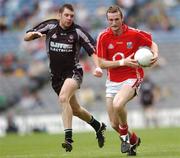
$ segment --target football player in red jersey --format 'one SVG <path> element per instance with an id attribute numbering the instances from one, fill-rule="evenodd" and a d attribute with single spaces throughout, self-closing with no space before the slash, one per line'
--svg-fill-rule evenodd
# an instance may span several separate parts
<path id="1" fill-rule="evenodd" d="M 149 47 L 153 54 L 153 57 L 151 61 L 151 66 L 157 62 L 158 58 L 158 47 L 156 43 L 152 41 L 151 34 L 143 31 L 132 28 L 123 23 L 123 16 L 122 12 L 118 6 L 110 6 L 106 14 L 109 27 L 102 32 L 100 34 L 97 40 L 97 51 L 99 66 L 103 69 L 107 69 L 108 73 L 106 84 L 106 100 L 108 113 L 111 124 L 112 127 L 119 133 L 121 141 L 121 153 L 128 153 L 128 155 L 136 155 L 136 148 L 140 143 L 140 138 L 134 133 L 130 133 L 128 129 L 127 115 L 126 104 L 135 96 L 144 76 L 143 70 L 134 58 L 134 53 L 141 47 Z"/>

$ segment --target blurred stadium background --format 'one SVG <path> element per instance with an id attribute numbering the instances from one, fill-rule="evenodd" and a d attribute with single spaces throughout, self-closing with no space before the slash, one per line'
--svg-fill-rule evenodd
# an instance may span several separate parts
<path id="1" fill-rule="evenodd" d="M 89 0 L 22 0 L 0 0 L 0 136 L 4 136 L 7 131 L 17 131 L 22 134 L 25 134 L 34 131 L 40 131 L 54 133 L 63 132 L 62 122 L 59 117 L 60 107 L 57 101 L 57 97 L 50 85 L 48 67 L 48 59 L 45 50 L 44 40 L 38 40 L 26 43 L 22 40 L 26 30 L 44 20 L 51 18 L 57 18 L 57 13 L 60 5 L 66 2 L 74 4 L 76 12 L 76 22 L 83 26 L 87 30 L 96 38 L 99 32 L 106 27 L 105 12 L 108 6 L 115 3 L 122 7 L 125 15 L 125 21 L 128 25 L 151 32 L 154 40 L 159 46 L 160 59 L 157 66 L 150 69 L 146 68 L 146 73 L 158 87 L 158 98 L 155 104 L 157 121 L 157 126 L 161 127 L 180 126 L 180 109 L 179 105 L 180 101 L 180 79 L 178 74 L 180 74 L 180 68 L 179 64 L 180 58 L 180 0 Z M 82 105 L 95 115 L 99 119 L 109 123 L 106 112 L 104 87 L 106 75 L 101 79 L 94 78 L 91 73 L 92 69 L 91 63 L 82 49 L 81 56 L 81 62 L 84 68 L 84 80 L 81 91 L 79 91 L 78 96 Z M 132 128 L 142 128 L 146 127 L 142 109 L 138 97 L 128 105 L 129 113 L 128 118 Z M 78 131 L 82 129 L 85 130 L 90 130 L 88 126 L 84 123 L 75 118 L 74 129 Z M 153 124 L 149 127 L 155 127 Z"/>

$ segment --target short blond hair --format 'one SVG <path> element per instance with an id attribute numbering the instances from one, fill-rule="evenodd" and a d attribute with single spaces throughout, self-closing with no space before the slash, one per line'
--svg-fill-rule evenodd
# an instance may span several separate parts
<path id="1" fill-rule="evenodd" d="M 120 10 L 119 6 L 115 5 L 113 5 L 109 7 L 106 13 L 106 18 L 107 16 L 107 14 L 110 13 L 114 13 L 119 12 L 121 17 L 122 18 L 123 18 L 123 14 L 121 8 Z"/>

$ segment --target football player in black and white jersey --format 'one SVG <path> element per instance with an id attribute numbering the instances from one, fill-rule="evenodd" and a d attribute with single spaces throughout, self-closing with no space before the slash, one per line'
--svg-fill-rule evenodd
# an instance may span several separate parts
<path id="1" fill-rule="evenodd" d="M 49 67 L 50 67 L 52 86 L 54 90 L 57 94 L 59 99 L 59 102 L 62 107 L 62 118 L 64 127 L 65 135 L 65 140 L 63 144 L 62 142 L 62 147 L 69 153 L 72 149 L 72 145 L 73 141 L 72 136 L 72 121 L 73 115 L 76 116 L 90 124 L 94 129 L 96 133 L 96 137 L 100 148 L 104 146 L 104 139 L 105 141 L 104 132 L 106 129 L 106 125 L 98 121 L 85 109 L 79 105 L 76 98 L 75 93 L 77 89 L 79 89 L 82 82 L 83 76 L 83 71 L 81 66 L 79 63 L 79 53 L 81 46 L 85 49 L 89 56 L 93 55 L 92 56 L 96 66 L 95 42 L 91 36 L 78 25 L 74 23 L 74 7 L 70 4 L 65 4 L 59 8 L 59 19 L 51 19 L 43 22 L 31 29 L 26 32 L 24 39 L 26 41 L 30 41 L 41 37 L 46 36 L 46 44 L 47 52 L 50 62 Z M 102 77 L 102 70 L 99 68 L 97 66 L 93 73 L 97 77 Z"/>

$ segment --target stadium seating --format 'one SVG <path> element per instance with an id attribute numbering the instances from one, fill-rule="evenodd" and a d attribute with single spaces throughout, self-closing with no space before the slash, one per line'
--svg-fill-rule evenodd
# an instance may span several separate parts
<path id="1" fill-rule="evenodd" d="M 151 77 L 156 84 L 160 86 L 162 92 L 162 96 L 160 100 L 157 105 L 158 108 L 166 108 L 179 107 L 179 103 L 178 98 L 180 94 L 179 87 L 180 80 L 177 76 L 180 72 L 179 62 L 180 60 L 180 56 L 179 52 L 180 48 L 180 29 L 178 24 L 176 29 L 168 32 L 160 31 L 154 32 L 150 30 L 153 35 L 154 41 L 156 41 L 159 45 L 160 56 L 165 59 L 166 63 L 161 65 L 157 68 L 152 71 L 150 71 Z M 88 110 L 95 111 L 100 111 L 105 110 L 105 86 L 104 88 L 106 72 L 104 74 L 103 79 L 94 79 L 92 75 L 93 74 L 85 73 L 82 89 L 86 89 L 88 87 L 94 91 L 94 100 L 84 105 Z M 44 106 L 38 106 L 32 109 L 22 109 L 18 112 L 24 114 L 27 113 L 31 114 L 46 113 L 57 113 L 61 107 L 58 105 L 57 96 L 53 91 L 49 83 L 42 89 L 40 89 L 38 93 L 43 101 Z M 5 98 L 13 98 L 14 94 L 19 94 L 20 90 L 24 84 L 27 84 L 27 78 L 21 78 L 12 77 L 0 76 L 0 93 L 2 105 L 4 106 Z M 26 32 L 24 30 L 20 32 L 11 31 L 0 34 L 0 55 L 5 53 L 12 52 L 19 54 L 20 50 L 20 44 L 22 41 L 22 32 Z M 107 7 L 113 2 L 109 0 L 60 0 L 52 0 L 57 5 L 65 3 L 81 3 L 87 8 L 89 13 L 94 17 L 96 13 L 95 11 L 98 7 L 103 6 Z M 17 1 L 9 1 L 6 5 L 7 8 L 11 6 L 11 10 L 10 8 L 7 12 L 8 20 L 8 25 L 12 24 L 14 12 L 16 12 L 19 6 L 24 6 L 25 4 L 31 8 L 33 4 L 32 5 L 32 1 L 21 0 L 17 7 L 15 4 Z M 178 20 L 180 17 L 180 6 L 178 6 L 168 11 L 168 15 L 174 17 Z M 138 99 L 134 99 L 127 108 L 133 109 L 139 107 Z M 91 31 L 95 38 L 101 29 L 97 29 Z M 18 104 L 12 107 L 18 111 Z"/>

